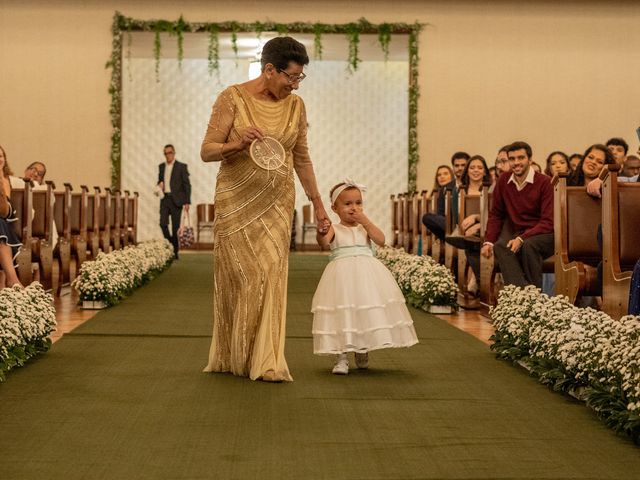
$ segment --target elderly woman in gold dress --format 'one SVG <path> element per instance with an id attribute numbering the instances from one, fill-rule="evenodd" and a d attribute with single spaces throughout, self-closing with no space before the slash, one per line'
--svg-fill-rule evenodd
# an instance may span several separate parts
<path id="1" fill-rule="evenodd" d="M 309 199 L 313 203 L 319 230 L 323 231 L 329 228 L 329 220 L 321 200 L 307 146 L 307 121 L 304 103 L 300 97 L 292 94 L 304 78 L 303 68 L 309 61 L 304 45 L 289 37 L 277 37 L 266 43 L 262 52 L 262 73 L 257 79 L 226 88 L 216 100 L 201 151 L 202 161 L 221 161 L 215 192 L 216 215 L 214 229 L 214 302 L 213 335 L 206 372 L 226 372 L 266 381 L 292 381 L 284 355 L 288 262 L 288 256 L 295 199 L 293 170 L 295 170 Z M 250 145 L 266 137 L 274 138 L 285 148 L 284 162 L 279 166 L 261 166 L 250 157 Z"/>

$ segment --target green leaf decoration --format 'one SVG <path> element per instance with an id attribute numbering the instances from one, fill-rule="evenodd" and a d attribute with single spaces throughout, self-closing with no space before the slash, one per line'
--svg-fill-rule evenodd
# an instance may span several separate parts
<path id="1" fill-rule="evenodd" d="M 322 46 L 322 36 L 325 30 L 325 29 L 323 24 L 316 23 L 314 26 L 314 56 L 316 60 L 322 60 L 323 47 Z"/>
<path id="2" fill-rule="evenodd" d="M 388 61 L 389 51 L 389 46 L 391 39 L 391 25 L 387 23 L 384 23 L 379 26 L 378 40 L 384 55 L 385 62 Z"/>
<path id="3" fill-rule="evenodd" d="M 160 30 L 156 30 L 154 38 L 154 50 L 155 68 L 156 82 L 160 82 L 160 67 L 161 47 L 161 43 Z"/>
<path id="4" fill-rule="evenodd" d="M 219 60 L 219 27 L 216 25 L 210 25 L 208 28 L 209 35 L 208 50 L 208 69 L 210 77 L 215 71 L 219 80 L 220 67 Z"/>
<path id="5" fill-rule="evenodd" d="M 360 28 L 359 24 L 352 23 L 347 26 L 347 36 L 349 44 L 348 69 L 353 73 L 357 71 L 358 65 L 361 61 L 361 60 L 358 56 Z"/>
<path id="6" fill-rule="evenodd" d="M 349 24 L 331 24 L 296 22 L 288 23 L 261 22 L 243 23 L 235 21 L 213 22 L 188 22 L 181 15 L 176 21 L 160 20 L 140 20 L 126 17 L 116 10 L 113 18 L 112 29 L 112 54 L 104 67 L 112 70 L 109 92 L 111 96 L 110 114 L 112 127 L 111 144 L 111 182 L 114 190 L 120 187 L 121 136 L 122 36 L 127 33 L 127 57 L 130 61 L 131 32 L 138 31 L 155 32 L 153 56 L 155 63 L 156 82 L 160 82 L 160 66 L 162 53 L 161 32 L 177 36 L 178 60 L 181 69 L 184 52 L 184 32 L 208 33 L 208 50 L 207 55 L 209 76 L 215 72 L 219 80 L 220 73 L 219 40 L 219 33 L 230 33 L 232 48 L 237 60 L 238 54 L 237 35 L 241 32 L 254 32 L 259 40 L 264 32 L 275 31 L 280 35 L 288 35 L 292 33 L 314 34 L 314 58 L 321 61 L 323 54 L 322 38 L 326 34 L 343 34 L 347 36 L 349 46 L 347 59 L 349 73 L 355 73 L 361 61 L 359 57 L 360 34 L 378 34 L 378 40 L 386 62 L 388 58 L 390 41 L 393 34 L 409 34 L 409 115 L 408 192 L 414 192 L 416 188 L 417 168 L 419 157 L 417 134 L 417 114 L 419 94 L 418 83 L 418 36 L 423 26 L 422 24 L 391 23 L 373 24 L 363 18 Z"/>

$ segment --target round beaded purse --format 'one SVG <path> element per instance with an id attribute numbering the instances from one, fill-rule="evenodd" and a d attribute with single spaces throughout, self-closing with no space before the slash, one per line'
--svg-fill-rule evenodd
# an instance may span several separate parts
<path id="1" fill-rule="evenodd" d="M 255 164 L 261 168 L 267 170 L 275 170 L 284 165 L 286 156 L 284 147 L 282 145 L 279 141 L 272 137 L 264 136 L 262 140 L 258 139 L 254 140 L 250 147 L 250 155 Z"/>

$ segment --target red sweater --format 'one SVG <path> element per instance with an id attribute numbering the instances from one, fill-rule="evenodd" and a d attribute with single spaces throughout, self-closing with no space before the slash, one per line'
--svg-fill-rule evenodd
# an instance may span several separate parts
<path id="1" fill-rule="evenodd" d="M 535 235 L 553 233 L 554 229 L 553 208 L 553 201 L 554 193 L 549 176 L 535 172 L 533 184 L 527 183 L 522 190 L 518 191 L 514 183 L 508 183 L 512 174 L 504 174 L 499 177 L 493 193 L 493 199 L 488 221 L 485 237 L 485 241 L 495 243 L 498 239 L 501 232 L 504 220 L 509 219 L 514 231 L 514 237 L 519 236 L 524 239 Z"/>

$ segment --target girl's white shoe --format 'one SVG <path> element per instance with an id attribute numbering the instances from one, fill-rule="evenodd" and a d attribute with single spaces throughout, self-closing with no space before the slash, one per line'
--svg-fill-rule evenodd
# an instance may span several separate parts
<path id="1" fill-rule="evenodd" d="M 360 353 L 355 352 L 355 361 L 357 368 L 362 369 L 367 369 L 369 366 L 368 352 Z"/>
<path id="2" fill-rule="evenodd" d="M 332 373 L 338 375 L 346 375 L 349 371 L 349 367 L 347 355 L 345 353 L 337 355 L 336 362 L 332 370 Z"/>

